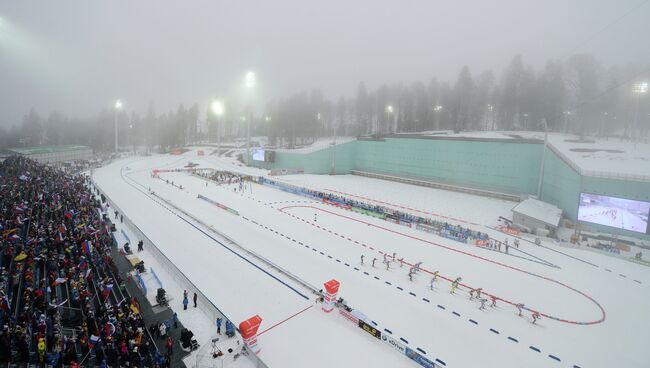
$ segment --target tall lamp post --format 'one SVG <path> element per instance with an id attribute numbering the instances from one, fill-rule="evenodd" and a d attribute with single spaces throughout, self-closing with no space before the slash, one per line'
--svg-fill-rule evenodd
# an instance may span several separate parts
<path id="1" fill-rule="evenodd" d="M 392 105 L 387 105 L 385 110 L 386 114 L 386 133 L 389 134 L 390 132 L 390 119 L 394 109 Z"/>
<path id="2" fill-rule="evenodd" d="M 250 126 L 253 115 L 252 108 L 253 110 L 252 103 L 252 93 L 256 85 L 256 76 L 254 72 L 250 71 L 245 74 L 245 87 L 249 92 L 250 104 L 248 114 L 248 119 L 246 119 L 247 125 L 246 150 L 246 155 L 245 153 L 246 161 L 246 165 L 250 165 L 250 157 L 249 159 L 250 151 Z"/>
<path id="3" fill-rule="evenodd" d="M 634 118 L 634 126 L 631 130 L 631 135 L 634 136 L 633 130 L 638 127 L 639 102 L 642 95 L 645 95 L 648 91 L 648 83 L 646 82 L 638 82 L 640 83 L 635 83 L 633 87 L 633 92 L 636 96 L 636 104 Z"/>
<path id="4" fill-rule="evenodd" d="M 220 156 L 221 154 L 221 131 L 220 133 L 221 128 L 220 123 L 221 123 L 220 118 L 224 112 L 224 107 L 223 103 L 219 100 L 214 100 L 210 105 L 211 111 L 215 117 L 216 122 L 217 126 L 217 155 Z"/>
<path id="5" fill-rule="evenodd" d="M 121 101 L 119 99 L 115 102 L 114 107 L 114 125 L 115 139 L 114 138 L 115 145 L 115 151 L 116 155 L 119 152 L 118 147 L 118 128 L 117 117 L 118 111 L 122 109 L 123 105 Z"/>
<path id="6" fill-rule="evenodd" d="M 443 108 L 443 106 L 441 105 L 437 105 L 433 107 L 434 115 L 434 130 L 438 130 L 439 128 L 439 116 L 440 112 Z"/>
<path id="7" fill-rule="evenodd" d="M 542 200 L 541 195 L 542 197 L 543 180 L 545 165 L 545 157 L 547 148 L 548 136 L 548 131 L 546 119 L 541 119 L 544 127 L 545 136 L 544 134 L 544 143 L 541 163 L 540 165 L 540 169 L 538 181 L 537 198 L 538 200 Z"/>

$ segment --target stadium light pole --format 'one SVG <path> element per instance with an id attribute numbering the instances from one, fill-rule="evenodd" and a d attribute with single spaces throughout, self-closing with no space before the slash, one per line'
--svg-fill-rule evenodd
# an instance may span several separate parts
<path id="1" fill-rule="evenodd" d="M 385 110 L 386 114 L 386 132 L 387 134 L 390 133 L 390 117 L 394 110 L 393 106 L 391 105 L 387 105 Z"/>
<path id="2" fill-rule="evenodd" d="M 118 151 L 118 130 L 117 117 L 118 111 L 122 109 L 123 105 L 121 101 L 122 100 L 117 99 L 114 105 L 114 121 L 115 141 L 115 152 L 117 155 Z"/>
<path id="3" fill-rule="evenodd" d="M 634 118 L 634 126 L 631 130 L 635 129 L 638 125 L 639 102 L 642 95 L 645 95 L 648 91 L 648 83 L 646 82 L 638 82 L 640 83 L 635 83 L 633 87 L 633 93 L 635 94 L 636 98 L 636 102 Z M 633 131 L 632 133 L 631 131 L 632 136 L 634 135 Z"/>
<path id="4" fill-rule="evenodd" d="M 433 107 L 434 115 L 434 130 L 438 130 L 439 128 L 439 118 L 438 116 L 443 107 L 442 105 L 437 105 Z"/>
<path id="5" fill-rule="evenodd" d="M 249 108 L 247 123 L 246 151 L 246 165 L 248 166 L 250 163 L 250 157 L 249 159 L 250 151 L 250 126 L 253 115 L 252 110 L 252 93 L 256 86 L 256 75 L 253 71 L 248 71 L 245 76 L 245 87 L 249 92 L 249 97 L 251 101 Z"/>
<path id="6" fill-rule="evenodd" d="M 212 102 L 210 108 L 215 117 L 216 122 L 217 126 L 217 155 L 220 156 L 221 154 L 221 149 L 220 118 L 224 112 L 224 106 L 221 101 L 217 99 Z"/>
<path id="7" fill-rule="evenodd" d="M 540 164 L 540 168 L 538 182 L 537 195 L 537 199 L 541 201 L 542 192 L 543 184 L 543 179 L 545 167 L 545 157 L 547 148 L 548 136 L 548 131 L 546 119 L 541 119 L 544 127 L 545 136 L 544 134 L 544 143 L 541 162 Z"/>

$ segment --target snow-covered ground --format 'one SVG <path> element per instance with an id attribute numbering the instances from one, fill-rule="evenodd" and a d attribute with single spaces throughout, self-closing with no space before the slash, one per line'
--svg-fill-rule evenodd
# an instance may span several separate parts
<path id="1" fill-rule="evenodd" d="M 161 198 L 309 283 L 317 286 L 333 278 L 341 282 L 340 296 L 372 319 L 381 331 L 390 330 L 394 339 L 403 338 L 411 349 L 420 348 L 430 360 L 441 359 L 449 367 L 497 366 L 502 367 L 613 367 L 650 367 L 650 356 L 643 353 L 650 334 L 649 296 L 650 268 L 592 252 L 562 248 L 546 241 L 542 248 L 522 239 L 519 253 L 509 255 L 456 242 L 416 230 L 322 204 L 266 186 L 252 185 L 243 193 L 233 191 L 234 186 L 218 185 L 184 173 L 164 173 L 159 180 L 149 175 L 153 168 L 182 168 L 189 160 L 203 167 L 235 170 L 264 176 L 265 171 L 242 167 L 227 159 L 213 156 L 197 157 L 193 150 L 181 156 L 160 156 L 127 158 L 95 171 L 94 180 L 203 293 L 237 323 L 257 313 L 263 318 L 260 356 L 270 367 L 339 366 L 414 367 L 418 365 L 354 326 L 338 314 L 325 314 L 305 288 L 240 251 L 238 256 L 204 234 L 191 220 L 168 209 Z M 508 218 L 515 203 L 360 177 L 304 175 L 281 177 L 282 181 L 354 196 L 422 215 L 446 217 L 513 243 L 514 239 L 491 229 L 500 215 Z M 461 276 L 463 284 L 500 298 L 496 308 L 479 309 L 479 303 L 468 298 L 467 288 L 450 295 L 449 280 Z M 407 263 L 423 262 L 422 271 L 409 281 L 407 267 L 393 261 L 388 270 L 382 262 L 384 253 L 395 253 Z M 529 310 L 521 318 L 510 303 L 525 303 L 526 307 L 549 316 L 532 325 Z M 240 217 L 197 198 L 199 194 L 239 211 Z M 438 270 L 441 276 L 431 289 L 431 272 Z M 560 268 L 532 261 L 539 258 Z M 183 189 L 166 184 L 167 179 Z"/>

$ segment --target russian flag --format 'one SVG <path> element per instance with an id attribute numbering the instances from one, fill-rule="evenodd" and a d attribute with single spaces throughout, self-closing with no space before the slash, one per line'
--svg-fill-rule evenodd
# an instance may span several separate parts
<path id="1" fill-rule="evenodd" d="M 22 239 L 17 234 L 13 234 L 8 237 L 8 240 L 13 242 L 14 241 L 15 241 Z"/>
<path id="2" fill-rule="evenodd" d="M 53 286 L 56 286 L 60 284 L 65 283 L 68 279 L 64 277 L 59 277 L 53 282 Z"/>
<path id="3" fill-rule="evenodd" d="M 100 337 L 95 335 L 91 334 L 89 341 L 90 342 L 90 346 L 93 347 L 100 339 Z"/>

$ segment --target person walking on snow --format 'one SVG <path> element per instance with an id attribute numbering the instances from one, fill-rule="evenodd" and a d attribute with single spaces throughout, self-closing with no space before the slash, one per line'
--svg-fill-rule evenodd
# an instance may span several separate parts
<path id="1" fill-rule="evenodd" d="M 519 248 L 519 240 L 517 239 L 515 239 L 514 242 L 515 247 L 518 248 Z"/>
<path id="2" fill-rule="evenodd" d="M 185 294 L 182 301 L 184 309 L 185 310 L 187 310 L 187 308 L 189 301 L 187 295 L 188 294 Z"/>
<path id="3" fill-rule="evenodd" d="M 197 308 L 197 297 L 198 297 L 196 292 L 194 292 L 193 299 L 194 308 Z"/>

